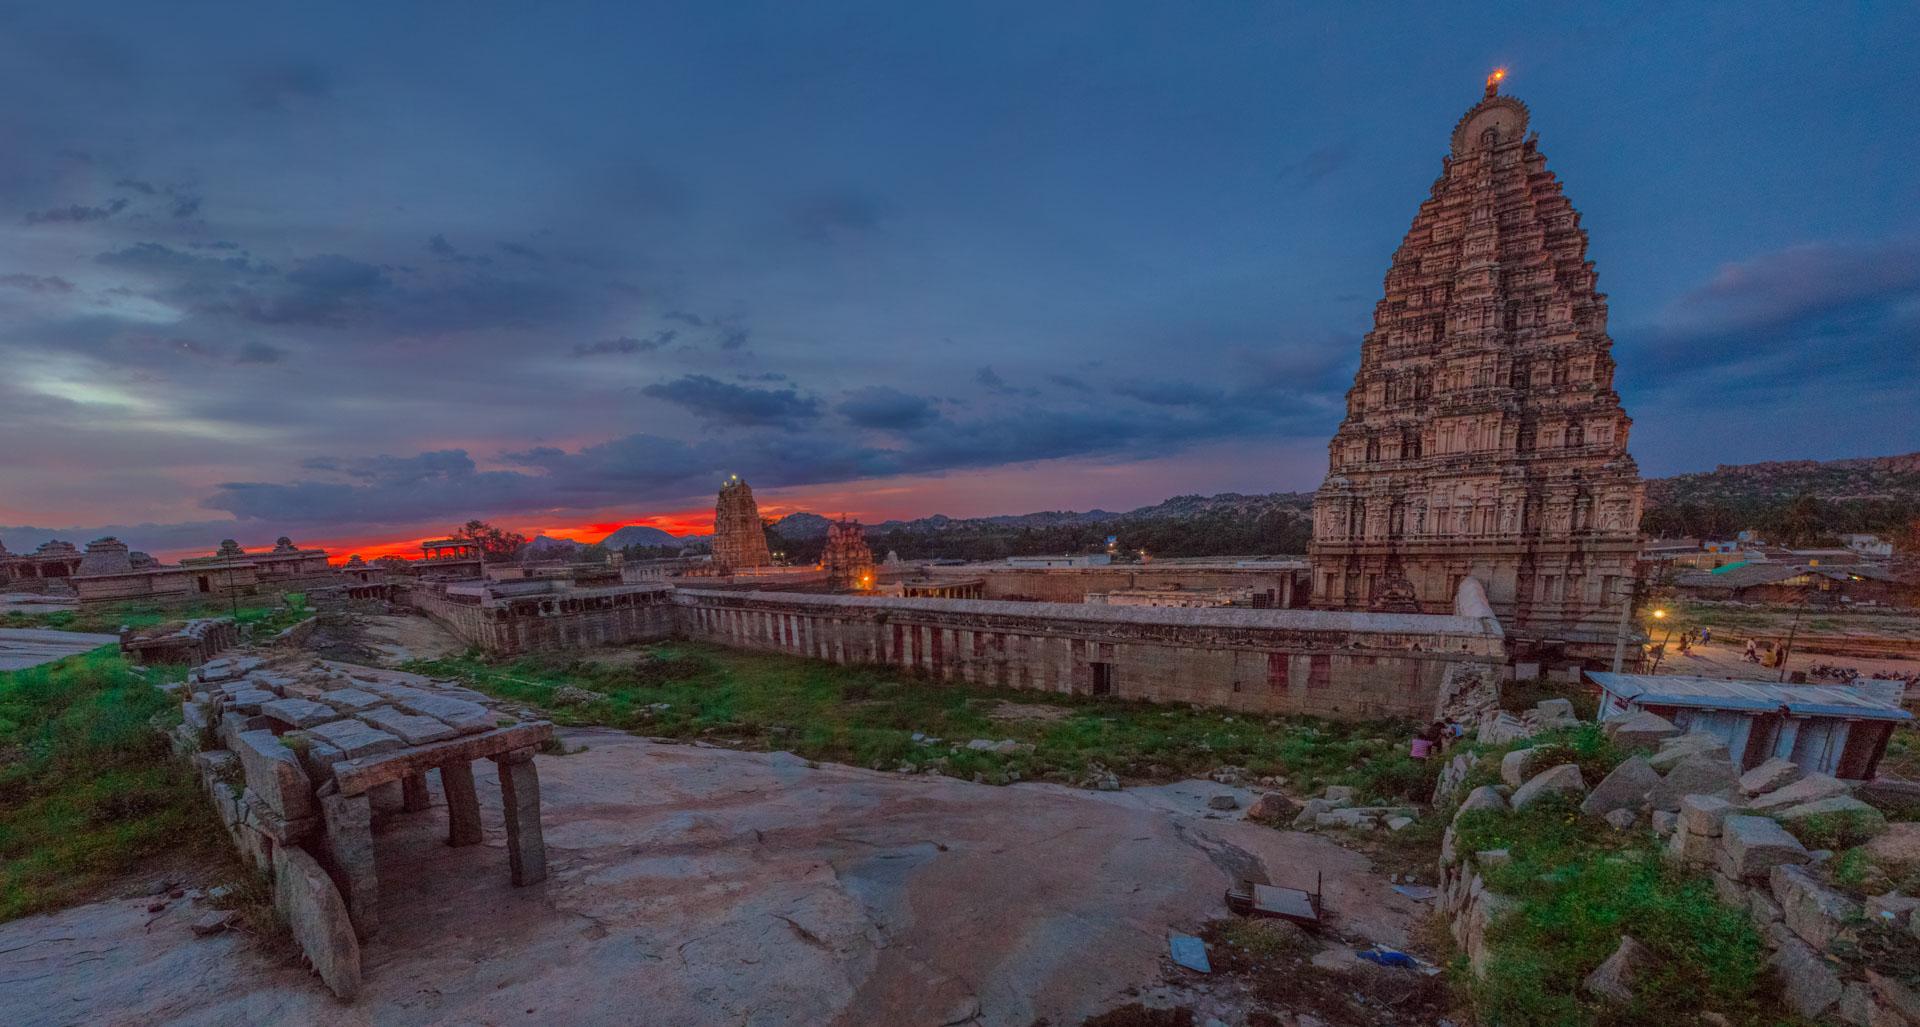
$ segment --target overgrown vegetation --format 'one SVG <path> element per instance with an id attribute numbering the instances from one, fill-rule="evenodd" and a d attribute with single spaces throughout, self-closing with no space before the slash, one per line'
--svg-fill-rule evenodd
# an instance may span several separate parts
<path id="1" fill-rule="evenodd" d="M 79 902 L 115 876 L 133 870 L 142 858 L 165 852 L 224 862 L 230 859 L 222 829 L 198 789 L 190 766 L 172 757 L 149 721 L 157 714 L 178 717 L 177 705 L 148 682 L 184 674 L 184 668 L 155 668 L 139 675 L 111 647 L 26 670 L 0 673 L 0 921 Z"/>
<path id="2" fill-rule="evenodd" d="M 1704 1007 L 1740 1023 L 1776 1023 L 1779 1017 L 1766 1000 L 1763 945 L 1745 910 L 1722 904 L 1707 877 L 1667 862 L 1653 833 L 1644 829 L 1621 832 L 1580 811 L 1577 795 L 1539 799 L 1525 810 L 1468 810 L 1455 821 L 1457 853 L 1506 850 L 1510 861 L 1475 863 L 1488 890 L 1518 901 L 1517 909 L 1490 928 L 1487 975 L 1470 984 L 1482 1021 L 1517 1027 L 1528 1025 L 1625 1025 L 1669 1020 L 1689 1023 Z M 1548 747 L 1536 766 L 1576 763 L 1591 786 L 1630 754 L 1610 743 L 1594 724 L 1582 724 L 1516 744 Z M 1657 954 L 1634 985 L 1639 1000 L 1630 1007 L 1612 1007 L 1581 991 L 1581 980 L 1613 953 L 1623 935 L 1631 936 Z M 1467 785 L 1495 782 L 1501 748 L 1491 748 Z"/>
<path id="3" fill-rule="evenodd" d="M 291 593 L 281 597 L 274 597 L 274 605 L 264 604 L 261 597 L 248 597 L 238 606 L 230 602 L 206 601 L 181 607 L 148 602 L 130 602 L 83 609 L 31 613 L 15 610 L 0 614 L 0 628 L 39 628 L 91 633 L 117 633 L 122 626 L 142 629 L 173 621 L 207 617 L 235 616 L 239 623 L 255 625 L 257 631 L 277 631 L 294 623 L 308 615 L 304 593 Z"/>
<path id="4" fill-rule="evenodd" d="M 1349 724 L 1024 691 L 947 684 L 886 667 L 847 667 L 801 658 L 681 642 L 642 650 L 638 662 L 575 660 L 563 654 L 540 655 L 492 663 L 476 653 L 406 665 L 415 672 L 461 678 L 484 692 L 547 709 L 558 724 L 610 726 L 658 736 L 738 743 L 746 747 L 787 750 L 808 758 L 893 769 L 903 764 L 996 781 L 1053 774 L 1077 780 L 1097 762 L 1125 776 L 1158 779 L 1201 774 L 1226 764 L 1244 767 L 1250 777 L 1279 775 L 1306 791 L 1332 783 L 1354 785 L 1367 798 L 1422 802 L 1431 794 L 1438 762 L 1411 760 L 1406 747 L 1415 725 L 1400 720 Z M 972 738 L 1032 743 L 1034 752 L 1004 754 L 963 748 Z"/>

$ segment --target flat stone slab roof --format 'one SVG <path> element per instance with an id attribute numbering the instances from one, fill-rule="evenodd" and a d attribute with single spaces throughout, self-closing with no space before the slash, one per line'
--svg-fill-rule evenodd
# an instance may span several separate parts
<path id="1" fill-rule="evenodd" d="M 71 632 L 45 629 L 0 629 L 0 671 L 24 669 L 83 653 L 108 645 L 119 645 L 118 635 Z"/>
<path id="2" fill-rule="evenodd" d="M 1795 713 L 1887 720 L 1913 720 L 1913 715 L 1895 706 L 1889 706 L 1849 686 L 1726 680 L 1679 675 L 1652 675 L 1590 671 L 1587 676 L 1607 691 L 1641 705 L 1661 705 L 1766 712 L 1785 707 Z"/>

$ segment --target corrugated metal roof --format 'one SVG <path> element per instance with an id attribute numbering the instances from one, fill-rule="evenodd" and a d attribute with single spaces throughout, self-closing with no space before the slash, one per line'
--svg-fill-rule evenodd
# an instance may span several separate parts
<path id="1" fill-rule="evenodd" d="M 1588 672 L 1587 677 L 1611 694 L 1641 705 L 1661 705 L 1764 712 L 1786 707 L 1793 713 L 1889 720 L 1913 720 L 1913 715 L 1898 707 L 1881 704 L 1856 689 L 1843 686 L 1724 680 L 1691 676 Z"/>

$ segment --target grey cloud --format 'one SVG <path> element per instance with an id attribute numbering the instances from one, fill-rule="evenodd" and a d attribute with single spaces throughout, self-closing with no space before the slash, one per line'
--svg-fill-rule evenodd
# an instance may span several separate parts
<path id="1" fill-rule="evenodd" d="M 523 244 L 510 242 L 498 242 L 499 248 L 508 253 L 534 261 L 538 261 L 542 259 L 541 255 L 534 249 Z"/>
<path id="2" fill-rule="evenodd" d="M 723 382 L 705 375 L 688 375 L 672 382 L 648 386 L 642 390 L 643 394 L 680 405 L 711 423 L 738 426 L 776 426 L 790 429 L 819 416 L 818 400 L 808 397 L 802 397 L 793 389 L 755 389 Z"/>
<path id="3" fill-rule="evenodd" d="M 248 306 L 247 315 L 253 319 L 268 324 L 304 324 L 322 327 L 344 327 L 350 319 L 365 311 L 374 299 L 389 290 L 392 284 L 386 273 L 376 266 L 336 254 L 328 254 L 305 259 L 283 277 L 287 288 L 272 296 L 257 299 Z"/>
<path id="4" fill-rule="evenodd" d="M 886 430 L 909 430 L 923 427 L 936 419 L 937 414 L 927 399 L 882 386 L 873 386 L 854 391 L 834 409 L 857 427 Z"/>
<path id="5" fill-rule="evenodd" d="M 675 340 L 679 334 L 676 330 L 664 329 L 644 339 L 625 337 L 602 340 L 591 343 L 576 343 L 572 348 L 572 356 L 576 358 L 609 355 L 621 355 L 654 351 Z"/>
<path id="6" fill-rule="evenodd" d="M 170 215 L 176 219 L 183 219 L 191 217 L 198 213 L 203 201 L 201 197 L 188 195 L 180 197 L 174 200 L 169 209 Z"/>
<path id="7" fill-rule="evenodd" d="M 123 178 L 114 183 L 115 188 L 124 188 L 150 196 L 156 195 L 157 190 L 155 186 L 147 182 Z"/>
<path id="8" fill-rule="evenodd" d="M 264 111 L 285 112 L 305 103 L 326 99 L 330 95 L 331 84 L 327 74 L 317 66 L 303 62 L 289 61 L 256 66 L 240 75 L 239 86 L 242 96 L 251 106 Z"/>
<path id="9" fill-rule="evenodd" d="M 93 207 L 77 205 L 27 213 L 24 220 L 28 224 L 75 223 L 103 220 L 125 209 L 129 201 L 116 198 L 103 207 Z"/>
<path id="10" fill-rule="evenodd" d="M 1295 180 L 1301 189 L 1309 188 L 1347 165 L 1351 161 L 1352 145 L 1343 141 L 1318 148 L 1308 153 L 1300 160 L 1283 168 L 1279 176 L 1284 180 Z"/>
<path id="11" fill-rule="evenodd" d="M 989 388 L 1000 388 L 1004 386 L 1004 380 L 994 370 L 991 366 L 982 366 L 975 373 L 976 382 Z"/>
<path id="12" fill-rule="evenodd" d="M 74 289 L 73 284 L 65 279 L 57 276 L 40 276 L 23 273 L 16 273 L 0 276 L 0 285 L 37 293 L 71 293 Z"/>
<path id="13" fill-rule="evenodd" d="M 1047 376 L 1048 382 L 1059 387 L 1085 393 L 1090 393 L 1094 391 L 1093 387 L 1081 379 L 1062 374 L 1051 374 Z"/>
<path id="14" fill-rule="evenodd" d="M 260 364 L 277 363 L 284 359 L 287 351 L 265 343 L 251 342 L 243 345 L 235 362 L 242 364 Z"/>

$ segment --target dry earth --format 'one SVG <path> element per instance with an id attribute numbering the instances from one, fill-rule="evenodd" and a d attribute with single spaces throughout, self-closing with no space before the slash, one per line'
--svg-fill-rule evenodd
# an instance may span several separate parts
<path id="1" fill-rule="evenodd" d="M 1221 894 L 1234 877 L 1301 885 L 1323 870 L 1327 903 L 1347 935 L 1400 947 L 1424 905 L 1393 892 L 1362 856 L 1325 839 L 1205 814 L 1205 798 L 1226 788 L 1200 782 L 1095 794 L 1040 783 L 999 788 L 831 765 L 811 768 L 796 757 L 657 743 L 602 728 L 562 732 L 574 755 L 539 757 L 552 879 L 520 890 L 508 886 L 496 782 L 481 777 L 488 844 L 454 851 L 443 846 L 444 807 L 426 813 L 388 815 L 377 827 L 383 930 L 364 948 L 365 990 L 355 1005 L 339 1005 L 303 970 L 272 962 L 234 934 L 195 940 L 185 926 L 197 912 L 185 901 L 154 917 L 143 899 L 106 902 L 0 925 L 0 1022 L 9 1025 L 423 1024 L 870 1025 L 1064 1025 L 1138 997 L 1197 1001 L 1198 1012 L 1231 1013 L 1207 992 L 1186 990 L 1164 957 L 1169 932 L 1190 933 L 1223 910 Z"/>

